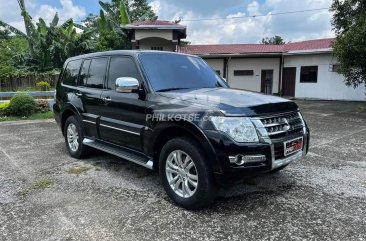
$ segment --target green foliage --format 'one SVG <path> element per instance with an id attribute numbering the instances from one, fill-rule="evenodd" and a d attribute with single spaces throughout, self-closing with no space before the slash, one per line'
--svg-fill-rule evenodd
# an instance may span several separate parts
<path id="1" fill-rule="evenodd" d="M 45 113 L 50 111 L 50 106 L 48 100 L 42 99 L 37 99 L 36 102 L 36 113 Z"/>
<path id="2" fill-rule="evenodd" d="M 274 35 L 276 36 L 263 38 L 262 39 L 260 42 L 260 44 L 273 45 L 281 45 L 286 44 L 286 43 L 282 37 L 280 36 Z"/>
<path id="3" fill-rule="evenodd" d="M 14 96 L 13 96 L 8 107 L 9 114 L 11 115 L 23 117 L 23 116 L 27 117 L 30 116 L 35 113 L 36 109 L 36 104 L 35 100 L 32 96 L 25 94 L 18 94 Z"/>
<path id="4" fill-rule="evenodd" d="M 42 91 L 48 91 L 51 87 L 49 83 L 45 81 L 39 81 L 41 82 L 37 82 L 36 85 L 37 88 Z"/>
<path id="5" fill-rule="evenodd" d="M 71 18 L 60 24 L 57 13 L 48 25 L 41 17 L 35 22 L 27 12 L 24 0 L 18 0 L 18 2 L 24 22 L 26 33 L 0 20 L 0 79 L 9 79 L 21 76 L 37 75 L 40 73 L 48 73 L 61 68 L 66 59 L 73 56 L 98 51 L 121 49 L 127 49 L 132 48 L 129 41 L 127 31 L 121 27 L 131 22 L 157 19 L 157 17 L 148 4 L 146 0 L 113 0 L 110 2 L 99 2 L 102 9 L 99 16 L 89 15 L 84 21 L 84 25 L 75 24 Z M 78 33 L 75 29 L 81 29 L 82 31 Z M 8 35 L 11 31 L 15 36 Z"/>
<path id="6" fill-rule="evenodd" d="M 6 116 L 10 113 L 8 113 L 8 109 L 10 102 L 3 102 L 5 103 L 0 103 L 0 116 Z"/>
<path id="7" fill-rule="evenodd" d="M 11 33 L 8 29 L 4 28 L 6 29 L 0 29 L 0 40 L 3 39 L 9 39 L 10 37 L 10 33 Z"/>
<path id="8" fill-rule="evenodd" d="M 334 0 L 331 9 L 333 13 L 332 25 L 336 33 L 336 40 L 333 46 L 333 52 L 340 64 L 339 73 L 344 75 L 346 85 L 356 87 L 364 82 L 366 87 L 366 61 L 365 63 L 366 55 L 366 2 L 362 0 Z"/>
<path id="9" fill-rule="evenodd" d="M 24 72 L 21 67 L 22 63 L 23 56 L 28 53 L 28 46 L 27 41 L 24 37 L 16 36 L 12 36 L 7 39 L 0 40 L 0 79 L 7 79 L 11 77 L 11 76 L 15 76 L 23 74 Z"/>
<path id="10" fill-rule="evenodd" d="M 125 25 L 131 22 L 142 21 L 150 19 L 156 19 L 157 17 L 148 4 L 146 0 L 134 0 L 129 2 L 126 0 L 113 0 L 109 2 L 98 1 L 102 9 L 100 13 L 99 17 L 91 15 L 88 16 L 84 22 L 86 26 L 88 26 L 94 29 L 96 34 L 95 36 L 98 40 L 96 47 L 96 51 L 101 51 L 121 49 L 129 49 L 131 48 L 127 33 L 121 26 Z"/>
<path id="11" fill-rule="evenodd" d="M 5 121 L 11 121 L 26 120 L 30 120 L 47 119 L 54 118 L 53 113 L 54 112 L 48 111 L 50 112 L 40 113 L 36 113 L 32 115 L 27 117 L 7 116 L 0 116 L 0 122 Z"/>

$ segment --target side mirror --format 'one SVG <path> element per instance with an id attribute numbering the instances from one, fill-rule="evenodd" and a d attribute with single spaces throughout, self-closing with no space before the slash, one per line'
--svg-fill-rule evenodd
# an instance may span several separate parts
<path id="1" fill-rule="evenodd" d="M 133 93 L 138 91 L 139 89 L 139 83 L 137 79 L 130 77 L 119 77 L 118 79 L 117 77 L 115 84 L 116 88 L 116 92 L 123 93 Z"/>

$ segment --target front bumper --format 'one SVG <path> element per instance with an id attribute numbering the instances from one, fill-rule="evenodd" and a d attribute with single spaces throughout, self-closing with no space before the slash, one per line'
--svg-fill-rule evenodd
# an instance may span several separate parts
<path id="1" fill-rule="evenodd" d="M 246 176 L 256 176 L 281 167 L 295 161 L 302 159 L 308 151 L 309 142 L 310 136 L 308 127 L 304 127 L 302 131 L 279 139 L 273 139 L 266 143 L 235 143 L 232 139 L 221 133 L 216 131 L 208 131 L 205 133 L 214 149 L 217 160 L 221 168 L 221 172 L 215 172 L 215 178 L 218 184 L 226 186 Z M 303 137 L 303 147 L 300 151 L 285 157 L 282 152 L 284 142 L 298 137 Z M 230 163 L 229 156 L 240 155 L 264 155 L 266 158 L 262 161 L 244 164 L 245 165 L 240 166 Z"/>

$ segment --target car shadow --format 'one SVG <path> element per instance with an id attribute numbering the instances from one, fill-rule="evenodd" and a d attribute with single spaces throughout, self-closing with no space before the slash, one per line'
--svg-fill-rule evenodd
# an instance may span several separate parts
<path id="1" fill-rule="evenodd" d="M 214 202 L 209 207 L 196 212 L 207 212 L 214 213 L 224 209 L 226 213 L 231 211 L 235 213 L 238 208 L 244 208 L 249 210 L 264 207 L 272 200 L 278 197 L 286 194 L 296 187 L 296 180 L 289 170 L 285 169 L 277 173 L 265 174 L 254 177 L 245 177 L 235 183 L 231 187 L 219 188 Z M 142 189 L 146 189 L 153 195 L 157 195 L 170 203 L 174 205 L 165 193 L 159 177 L 158 173 L 123 159 L 97 150 L 93 150 L 89 158 L 83 160 L 84 161 L 107 172 L 111 175 L 116 175 L 126 177 L 131 177 L 130 181 L 136 186 Z"/>

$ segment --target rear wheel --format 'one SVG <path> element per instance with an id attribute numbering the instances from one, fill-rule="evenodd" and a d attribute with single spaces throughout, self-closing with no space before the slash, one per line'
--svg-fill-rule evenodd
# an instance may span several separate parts
<path id="1" fill-rule="evenodd" d="M 197 144 L 193 140 L 186 138 L 176 138 L 167 142 L 164 146 L 161 152 L 159 165 L 161 181 L 169 197 L 180 206 L 189 209 L 199 209 L 208 205 L 214 198 L 214 191 L 215 187 L 213 181 L 211 168 L 208 165 L 203 154 L 199 149 Z"/>
<path id="2" fill-rule="evenodd" d="M 72 157 L 77 158 L 81 158 L 86 156 L 87 150 L 87 146 L 83 145 L 82 141 L 83 141 L 84 137 L 83 132 L 81 126 L 77 120 L 75 116 L 70 116 L 66 121 L 64 127 L 64 134 L 66 146 L 69 153 Z"/>

